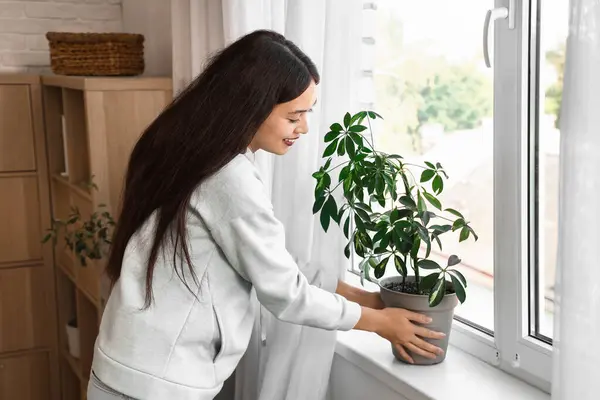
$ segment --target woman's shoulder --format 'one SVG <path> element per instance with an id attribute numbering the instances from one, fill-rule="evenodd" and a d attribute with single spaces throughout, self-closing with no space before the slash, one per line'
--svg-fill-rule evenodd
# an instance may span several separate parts
<path id="1" fill-rule="evenodd" d="M 240 154 L 201 184 L 194 193 L 192 199 L 193 207 L 204 216 L 208 214 L 217 219 L 221 219 L 225 217 L 235 218 L 235 217 L 272 207 L 258 170 L 252 162 L 244 154 Z"/>

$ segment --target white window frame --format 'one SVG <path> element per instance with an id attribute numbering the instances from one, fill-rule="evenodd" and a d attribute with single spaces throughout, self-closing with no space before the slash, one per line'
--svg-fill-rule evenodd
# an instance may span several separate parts
<path id="1" fill-rule="evenodd" d="M 515 25 L 513 29 L 508 29 L 508 20 L 497 20 L 494 26 L 494 47 L 492 64 L 494 71 L 494 270 L 494 337 L 457 320 L 454 321 L 450 341 L 452 345 L 550 394 L 552 371 L 552 346 L 530 336 L 530 284 L 529 280 L 530 268 L 534 268 L 529 252 L 530 223 L 529 214 L 530 175 L 529 170 L 529 131 L 534 132 L 536 118 L 530 118 L 530 110 L 535 110 L 536 95 L 529 99 L 530 90 L 535 94 L 536 51 L 529 52 L 530 45 L 536 43 L 536 18 L 530 18 L 530 10 L 536 10 L 538 0 L 514 0 Z M 495 7 L 509 7 L 509 0 L 495 0 Z M 350 272 L 357 273 L 353 267 Z"/>

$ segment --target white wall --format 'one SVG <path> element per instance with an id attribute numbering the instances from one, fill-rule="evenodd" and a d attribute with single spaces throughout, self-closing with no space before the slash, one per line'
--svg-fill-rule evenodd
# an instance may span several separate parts
<path id="1" fill-rule="evenodd" d="M 331 372 L 328 390 L 328 400 L 363 400 L 367 399 L 380 400 L 406 400 L 408 399 L 392 389 L 385 384 L 337 354 L 335 354 Z"/>
<path id="2" fill-rule="evenodd" d="M 154 75 L 171 76 L 172 72 L 172 45 L 171 22 L 171 0 L 122 0 L 123 32 L 143 34 L 145 38 L 144 46 L 145 64 L 145 70 L 144 75 Z"/>
<path id="3" fill-rule="evenodd" d="M 118 32 L 122 30 L 122 23 L 121 0 L 84 0 L 10 1 L 0 0 L 0 72 L 24 72 L 37 73 L 49 71 L 49 63 L 48 43 L 45 35 L 47 31 L 92 32 Z"/>

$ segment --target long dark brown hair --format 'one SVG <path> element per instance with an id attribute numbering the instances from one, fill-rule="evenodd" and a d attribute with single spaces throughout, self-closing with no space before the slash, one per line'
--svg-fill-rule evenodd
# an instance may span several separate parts
<path id="1" fill-rule="evenodd" d="M 314 64 L 295 44 L 275 32 L 260 30 L 246 35 L 222 50 L 210 59 L 202 73 L 148 126 L 132 150 L 127 169 L 120 213 L 114 235 L 106 272 L 114 285 L 120 276 L 123 258 L 128 242 L 153 213 L 157 212 L 155 230 L 147 265 L 145 309 L 153 302 L 152 283 L 155 266 L 160 251 L 168 248 L 173 256 L 173 268 L 186 287 L 192 290 L 184 278 L 184 263 L 197 285 L 197 277 L 194 271 L 187 242 L 186 219 L 191 196 L 201 183 L 247 149 L 257 130 L 276 105 L 293 100 L 302 94 L 312 81 L 319 82 L 319 74 Z"/>

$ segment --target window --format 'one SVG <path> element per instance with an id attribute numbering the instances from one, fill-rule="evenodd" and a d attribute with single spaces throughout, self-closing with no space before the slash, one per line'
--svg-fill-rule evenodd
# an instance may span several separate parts
<path id="1" fill-rule="evenodd" d="M 554 281 L 557 256 L 556 252 L 558 235 L 558 192 L 560 132 L 559 128 L 566 41 L 568 29 L 568 0 L 540 3 L 536 4 L 539 22 L 535 34 L 531 38 L 531 48 L 538 51 L 532 53 L 531 63 L 533 67 L 530 94 L 532 105 L 530 112 L 530 166 L 530 178 L 533 188 L 530 199 L 530 247 L 531 251 L 530 296 L 530 334 L 550 344 L 553 336 L 553 315 Z"/>
<path id="2" fill-rule="evenodd" d="M 436 256 L 444 263 L 450 254 L 458 254 L 462 260 L 459 268 L 469 281 L 467 301 L 456 309 L 458 337 L 455 344 L 544 389 L 549 391 L 553 321 L 553 290 L 557 241 L 559 132 L 560 106 L 568 20 L 568 0 L 543 3 L 535 0 L 515 0 L 508 17 L 491 23 L 489 41 L 491 68 L 485 67 L 482 37 L 486 13 L 503 2 L 491 0 L 463 0 L 451 2 L 444 0 L 378 0 L 365 2 L 362 58 L 364 107 L 374 109 L 386 118 L 374 127 L 376 147 L 384 151 L 397 153 L 414 162 L 441 162 L 450 177 L 440 199 L 444 206 L 463 210 L 479 235 L 479 241 L 458 242 L 458 238 L 448 234 Z M 385 274 L 396 274 L 393 267 Z M 504 8 L 514 2 L 505 0 Z"/>

